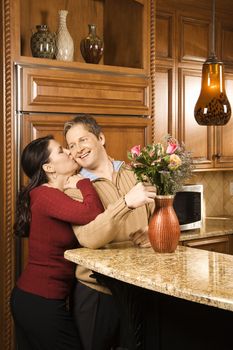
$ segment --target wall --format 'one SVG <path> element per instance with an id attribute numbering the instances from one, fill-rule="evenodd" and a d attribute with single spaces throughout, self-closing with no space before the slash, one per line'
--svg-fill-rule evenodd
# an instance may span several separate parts
<path id="1" fill-rule="evenodd" d="M 195 183 L 202 184 L 204 192 L 204 215 L 209 216 L 233 216 L 233 196 L 231 196 L 229 190 L 230 182 L 233 182 L 233 171 L 226 172 L 202 172 L 196 173 L 190 182 Z"/>

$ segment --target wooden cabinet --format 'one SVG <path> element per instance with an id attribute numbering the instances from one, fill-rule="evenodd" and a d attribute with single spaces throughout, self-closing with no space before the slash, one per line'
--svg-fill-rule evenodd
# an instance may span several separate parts
<path id="1" fill-rule="evenodd" d="M 226 235 L 222 236 L 217 236 L 192 240 L 189 240 L 182 242 L 182 246 L 183 245 L 194 248 L 202 249 L 215 252 L 227 254 L 233 254 L 232 239 L 232 235 Z"/>
<path id="2" fill-rule="evenodd" d="M 113 158 L 127 161 L 127 151 L 136 144 L 146 145 L 151 139 L 150 71 L 150 59 L 149 54 L 150 41 L 149 20 L 151 1 L 147 0 L 100 0 L 50 1 L 23 0 L 11 2 L 15 7 L 15 41 L 16 45 L 14 49 L 16 106 L 15 107 L 18 135 L 19 152 L 31 140 L 47 134 L 53 134 L 56 139 L 65 145 L 63 133 L 63 126 L 66 121 L 74 117 L 76 113 L 90 113 L 95 117 L 102 127 L 106 137 L 106 147 L 108 152 Z M 37 24 L 43 23 L 48 25 L 50 31 L 55 32 L 58 26 L 58 12 L 61 8 L 68 10 L 67 27 L 74 41 L 74 62 L 66 62 L 32 57 L 30 47 L 30 37 Z M 86 36 L 89 23 L 96 23 L 98 35 L 104 40 L 104 54 L 99 64 L 89 64 L 85 63 L 80 51 L 80 40 Z M 20 254 L 23 266 L 27 258 L 27 240 L 24 240 L 23 249 Z M 21 185 L 26 180 L 21 175 Z"/>
<path id="3" fill-rule="evenodd" d="M 232 136 L 233 122 L 233 117 L 226 126 L 218 127 L 199 126 L 194 117 L 194 108 L 201 89 L 201 77 L 202 65 L 210 53 L 212 25 L 212 9 L 210 3 L 204 5 L 202 0 L 192 1 L 192 7 L 187 1 L 179 0 L 175 1 L 169 0 L 157 0 L 156 5 L 156 61 L 155 84 L 155 118 L 154 137 L 157 142 L 166 133 L 170 133 L 185 143 L 187 149 L 191 150 L 197 170 L 233 170 L 233 140 Z M 232 17 L 233 13 L 233 3 L 225 0 L 216 5 L 216 53 L 219 59 L 223 61 L 225 69 L 225 82 L 227 95 L 233 110 L 233 48 L 231 44 L 233 37 Z"/>

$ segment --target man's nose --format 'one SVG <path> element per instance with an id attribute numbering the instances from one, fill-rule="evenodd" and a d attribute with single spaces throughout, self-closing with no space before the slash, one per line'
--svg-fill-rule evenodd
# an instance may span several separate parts
<path id="1" fill-rule="evenodd" d="M 82 152 L 83 148 L 84 148 L 81 142 L 77 142 L 75 145 L 74 149 L 73 147 L 71 153 L 74 155 L 76 152 L 78 154 Z"/>

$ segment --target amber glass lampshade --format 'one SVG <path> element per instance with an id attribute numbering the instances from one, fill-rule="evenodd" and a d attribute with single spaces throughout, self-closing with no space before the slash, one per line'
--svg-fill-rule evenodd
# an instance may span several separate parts
<path id="1" fill-rule="evenodd" d="M 203 65 L 202 74 L 202 83 L 200 95 L 195 106 L 194 113 L 195 118 L 198 124 L 203 125 L 225 125 L 229 120 L 231 116 L 231 107 L 229 102 L 225 91 L 224 72 L 224 67 L 222 63 L 217 60 L 216 56 L 213 55 L 207 59 Z"/>

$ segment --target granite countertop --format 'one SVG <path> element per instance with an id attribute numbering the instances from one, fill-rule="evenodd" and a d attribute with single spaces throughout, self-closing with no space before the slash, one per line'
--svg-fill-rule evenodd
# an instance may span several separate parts
<path id="1" fill-rule="evenodd" d="M 176 297 L 212 306 L 227 310 L 233 311 L 233 256 L 229 255 L 211 252 L 182 246 L 178 246 L 174 253 L 163 254 L 155 253 L 152 248 L 138 248 L 129 243 L 108 245 L 108 248 L 98 249 L 94 250 L 86 248 L 81 248 L 73 250 L 69 250 L 65 252 L 65 258 L 76 263 L 107 276 L 138 286 L 154 291 L 159 292 Z"/>
<path id="2" fill-rule="evenodd" d="M 231 217 L 208 217 L 203 220 L 203 225 L 200 229 L 185 231 L 181 232 L 180 241 L 181 241 L 206 238 L 211 237 L 219 236 L 227 234 L 233 234 L 233 218 Z"/>

